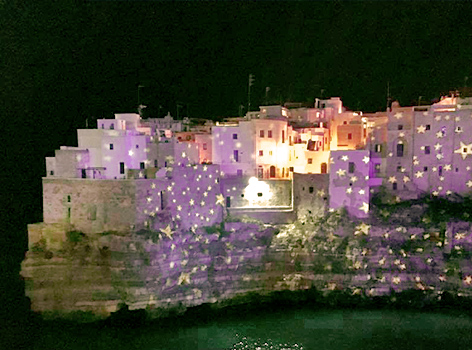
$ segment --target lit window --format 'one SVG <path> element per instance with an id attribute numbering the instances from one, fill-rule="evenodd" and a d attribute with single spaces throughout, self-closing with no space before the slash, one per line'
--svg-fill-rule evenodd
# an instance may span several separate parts
<path id="1" fill-rule="evenodd" d="M 264 130 L 260 130 L 260 137 L 263 138 L 264 138 Z"/>
<path id="2" fill-rule="evenodd" d="M 312 158 L 308 158 L 307 161 L 308 164 L 312 164 L 312 160 L 313 162 Z"/>
<path id="3" fill-rule="evenodd" d="M 263 150 L 259 150 L 259 156 L 263 156 Z"/>
<path id="4" fill-rule="evenodd" d="M 375 151 L 376 153 L 380 153 L 382 148 L 382 145 L 380 144 L 376 144 L 375 147 Z"/>
<path id="5" fill-rule="evenodd" d="M 268 132 L 268 138 L 272 138 L 272 132 L 270 129 Z"/>
<path id="6" fill-rule="evenodd" d="M 272 151 L 269 151 L 269 155 L 272 156 Z"/>
<path id="7" fill-rule="evenodd" d="M 285 141 L 285 133 L 283 129 L 282 131 L 282 143 L 286 142 Z"/>

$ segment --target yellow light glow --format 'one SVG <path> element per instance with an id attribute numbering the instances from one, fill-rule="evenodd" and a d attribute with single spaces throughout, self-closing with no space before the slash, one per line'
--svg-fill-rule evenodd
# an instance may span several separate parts
<path id="1" fill-rule="evenodd" d="M 261 182 L 255 177 L 250 177 L 248 186 L 244 190 L 244 198 L 249 201 L 249 206 L 254 206 L 258 207 L 267 206 L 269 201 L 272 197 L 273 194 L 271 193 L 269 185 L 263 182 Z M 259 194 L 263 194 L 260 197 Z"/>

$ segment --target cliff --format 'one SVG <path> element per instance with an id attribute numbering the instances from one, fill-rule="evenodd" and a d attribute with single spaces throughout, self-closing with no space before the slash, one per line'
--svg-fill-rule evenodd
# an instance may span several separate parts
<path id="1" fill-rule="evenodd" d="M 336 290 L 343 290 L 368 297 L 411 289 L 423 290 L 440 299 L 443 290 L 454 291 L 460 295 L 469 295 L 472 289 L 472 266 L 469 253 L 472 249 L 471 225 L 467 222 L 451 222 L 445 229 L 379 225 L 374 226 L 361 222 L 354 223 L 337 212 L 321 219 L 308 218 L 291 225 L 271 226 L 238 222 L 227 222 L 223 225 L 202 228 L 192 231 L 173 231 L 169 228 L 158 232 L 144 230 L 122 234 L 107 232 L 102 234 L 86 235 L 80 232 L 68 232 L 62 244 L 42 238 L 30 248 L 22 265 L 22 274 L 26 281 L 26 294 L 32 301 L 32 310 L 55 316 L 66 316 L 76 311 L 87 311 L 97 316 L 107 317 L 124 303 L 131 309 L 146 309 L 153 318 L 172 308 L 185 308 L 206 303 L 231 304 L 241 296 L 253 292 L 263 294 L 278 290 L 298 290 L 313 287 L 326 293 Z"/>

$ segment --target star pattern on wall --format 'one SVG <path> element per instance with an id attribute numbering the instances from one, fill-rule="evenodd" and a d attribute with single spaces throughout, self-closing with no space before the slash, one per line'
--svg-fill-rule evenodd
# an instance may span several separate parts
<path id="1" fill-rule="evenodd" d="M 341 158 L 341 160 L 345 161 L 349 160 L 349 157 L 347 155 L 343 155 Z"/>
<path id="2" fill-rule="evenodd" d="M 218 194 L 216 197 L 216 205 L 220 205 L 224 206 L 224 196 L 222 194 Z"/>
<path id="3" fill-rule="evenodd" d="M 442 147 L 442 146 L 439 142 L 435 144 L 434 147 L 436 151 L 439 151 Z"/>
<path id="4" fill-rule="evenodd" d="M 439 130 L 436 134 L 436 137 L 439 138 L 443 138 L 443 133 L 440 131 Z"/>
<path id="5" fill-rule="evenodd" d="M 468 155 L 472 155 L 472 143 L 467 145 L 465 144 L 461 141 L 460 144 L 460 148 L 454 151 L 455 154 L 459 154 L 461 155 L 463 160 L 465 160 Z"/>
<path id="6" fill-rule="evenodd" d="M 350 187 L 349 187 L 346 189 L 346 193 L 349 194 L 353 193 L 352 192 L 352 188 Z"/>
<path id="7" fill-rule="evenodd" d="M 369 204 L 365 202 L 364 201 L 361 207 L 359 207 L 359 210 L 363 211 L 367 214 L 369 210 Z"/>
<path id="8" fill-rule="evenodd" d="M 394 183 L 398 182 L 397 181 L 397 180 L 395 176 L 391 176 L 390 178 L 389 176 L 388 182 L 393 184 Z"/>
<path id="9" fill-rule="evenodd" d="M 467 187 L 471 188 L 472 186 L 472 180 L 468 180 L 466 183 Z"/>
<path id="10" fill-rule="evenodd" d="M 351 182 L 354 183 L 359 179 L 355 176 L 352 176 L 350 179 Z"/>
<path id="11" fill-rule="evenodd" d="M 447 164 L 445 165 L 444 166 L 444 170 L 447 171 L 451 171 L 452 167 L 451 164 Z"/>
<path id="12" fill-rule="evenodd" d="M 173 232 L 170 227 L 170 225 L 166 225 L 168 226 L 164 229 L 160 229 L 160 231 L 166 235 L 169 239 L 172 239 Z"/>
<path id="13" fill-rule="evenodd" d="M 325 192 L 322 188 L 321 190 L 319 190 L 317 191 L 317 195 L 321 197 L 324 197 L 326 193 Z"/>
<path id="14" fill-rule="evenodd" d="M 402 118 L 403 117 L 403 113 L 399 112 L 396 112 L 394 116 L 397 120 Z"/>
<path id="15" fill-rule="evenodd" d="M 403 178 L 403 182 L 406 183 L 410 181 L 410 178 L 408 176 L 404 176 Z"/>
<path id="16" fill-rule="evenodd" d="M 365 164 L 369 163 L 370 159 L 368 156 L 364 156 L 362 160 Z"/>
<path id="17" fill-rule="evenodd" d="M 435 118 L 436 121 L 440 121 L 441 120 L 441 116 L 440 115 L 436 115 Z"/>
<path id="18" fill-rule="evenodd" d="M 424 173 L 420 171 L 418 171 L 415 173 L 415 177 L 418 178 L 422 178 Z"/>
<path id="19" fill-rule="evenodd" d="M 424 134 L 426 130 L 426 127 L 423 125 L 421 125 L 417 127 L 417 133 L 420 133 L 418 134 L 422 133 Z"/>
<path id="20" fill-rule="evenodd" d="M 339 174 L 337 175 L 341 177 L 341 176 L 345 176 L 346 174 L 346 170 L 342 169 L 340 169 L 335 173 L 337 174 Z"/>

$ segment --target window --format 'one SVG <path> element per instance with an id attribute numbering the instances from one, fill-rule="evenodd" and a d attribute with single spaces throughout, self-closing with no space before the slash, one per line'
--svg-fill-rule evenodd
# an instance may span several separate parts
<path id="1" fill-rule="evenodd" d="M 101 124 L 101 128 L 104 129 L 104 124 Z"/>
<path id="2" fill-rule="evenodd" d="M 367 135 L 367 129 L 363 129 L 363 137 L 365 138 Z"/>
<path id="3" fill-rule="evenodd" d="M 446 127 L 444 126 L 441 128 L 441 132 L 443 137 L 446 136 Z"/>
<path id="4" fill-rule="evenodd" d="M 376 163 L 374 167 L 374 172 L 376 173 L 380 173 L 381 168 L 381 164 L 380 163 Z"/>
<path id="5" fill-rule="evenodd" d="M 54 171 L 50 171 L 50 175 L 54 175 Z"/>
<path id="6" fill-rule="evenodd" d="M 113 144 L 109 144 L 109 149 L 112 150 L 114 149 L 114 145 Z"/>
<path id="7" fill-rule="evenodd" d="M 272 154 L 272 151 L 269 151 L 269 155 L 272 156 L 273 152 Z"/>
<path id="8" fill-rule="evenodd" d="M 468 152 L 468 148 L 466 147 L 464 148 L 463 149 L 463 153 L 467 153 Z"/>
<path id="9" fill-rule="evenodd" d="M 426 155 L 430 154 L 430 146 L 425 146 L 425 153 Z"/>
<path id="10" fill-rule="evenodd" d="M 397 151 L 396 153 L 397 157 L 403 157 L 404 149 L 404 145 L 402 144 L 397 144 L 396 151 Z"/>
<path id="11" fill-rule="evenodd" d="M 138 143 L 137 145 L 136 143 L 136 149 L 140 148 L 139 147 Z"/>
<path id="12" fill-rule="evenodd" d="M 462 130 L 463 129 L 459 126 L 457 126 L 455 130 L 457 132 L 461 132 Z"/>
<path id="13" fill-rule="evenodd" d="M 292 136 L 289 136 L 289 144 L 291 147 L 292 143 Z"/>
<path id="14" fill-rule="evenodd" d="M 234 160 L 235 162 L 239 162 L 239 155 L 238 150 L 234 150 L 233 153 Z"/>
<path id="15" fill-rule="evenodd" d="M 430 124 L 426 125 L 426 130 L 430 130 L 430 125 L 428 125 Z"/>
<path id="16" fill-rule="evenodd" d="M 401 124 L 398 125 L 398 130 L 403 130 L 403 125 Z"/>
<path id="17" fill-rule="evenodd" d="M 355 169 L 355 163 L 353 162 L 349 162 L 349 173 L 354 173 Z"/>
<path id="18" fill-rule="evenodd" d="M 263 150 L 259 150 L 259 156 L 263 156 Z"/>
<path id="19" fill-rule="evenodd" d="M 67 202 L 70 203 L 71 201 L 71 195 L 68 195 L 67 198 Z"/>
<path id="20" fill-rule="evenodd" d="M 120 162 L 120 174 L 124 174 L 125 172 L 125 166 L 124 162 Z"/>
<path id="21" fill-rule="evenodd" d="M 263 193 L 259 193 L 261 192 L 257 193 L 258 197 L 262 197 L 263 195 Z"/>
<path id="22" fill-rule="evenodd" d="M 282 143 L 286 142 L 285 141 L 285 132 L 286 131 L 282 130 Z"/>
<path id="23" fill-rule="evenodd" d="M 401 172 L 402 166 L 397 166 L 397 172 Z"/>
<path id="24" fill-rule="evenodd" d="M 111 129 L 113 130 L 114 128 L 114 123 L 111 123 L 110 128 Z"/>
<path id="25" fill-rule="evenodd" d="M 321 166 L 321 173 L 325 174 L 326 172 L 327 174 L 327 163 L 322 163 Z"/>
<path id="26" fill-rule="evenodd" d="M 69 220 L 71 217 L 71 208 L 70 207 L 66 209 L 68 209 L 68 211 L 67 216 Z"/>
<path id="27" fill-rule="evenodd" d="M 351 140 L 352 138 L 352 133 L 348 133 L 348 140 Z"/>
<path id="28" fill-rule="evenodd" d="M 397 190 L 397 183 L 393 183 L 392 185 L 392 189 L 395 190 Z"/>
<path id="29" fill-rule="evenodd" d="M 140 169 L 145 169 L 145 163 L 144 162 L 140 162 Z"/>
<path id="30" fill-rule="evenodd" d="M 207 143 L 203 143 L 203 150 L 207 150 Z"/>
<path id="31" fill-rule="evenodd" d="M 314 187 L 309 187 L 309 193 L 313 193 L 314 191 Z"/>
<path id="32" fill-rule="evenodd" d="M 243 173 L 242 169 L 237 169 L 237 176 L 242 177 L 243 175 Z"/>
<path id="33" fill-rule="evenodd" d="M 308 164 L 312 164 L 313 159 L 312 158 L 308 158 L 307 161 Z"/>
<path id="34" fill-rule="evenodd" d="M 375 147 L 375 151 L 376 153 L 380 153 L 382 148 L 382 145 L 380 144 L 376 144 Z"/>
<path id="35" fill-rule="evenodd" d="M 425 166 L 423 169 L 425 173 L 426 172 L 428 171 L 428 167 Z"/>
<path id="36" fill-rule="evenodd" d="M 292 172 L 294 171 L 294 167 L 289 167 L 289 171 Z"/>
<path id="37" fill-rule="evenodd" d="M 165 167 L 167 167 L 167 161 L 165 161 L 164 166 Z"/>
<path id="38" fill-rule="evenodd" d="M 86 171 L 87 170 L 83 169 L 82 168 L 81 173 L 82 178 L 86 178 L 87 176 L 86 175 Z"/>
<path id="39" fill-rule="evenodd" d="M 155 160 L 154 161 L 154 167 L 157 168 L 158 167 L 158 163 L 157 159 Z"/>
<path id="40" fill-rule="evenodd" d="M 344 121 L 343 124 L 346 125 L 347 123 L 347 121 Z"/>
<path id="41" fill-rule="evenodd" d="M 233 139 L 238 139 L 238 135 L 237 134 L 233 134 Z"/>
<path id="42" fill-rule="evenodd" d="M 226 199 L 226 206 L 228 209 L 231 205 L 231 197 L 227 196 Z"/>
<path id="43" fill-rule="evenodd" d="M 271 166 L 269 170 L 269 176 L 272 178 L 276 177 L 276 168 L 275 166 Z"/>
<path id="44" fill-rule="evenodd" d="M 272 138 L 272 132 L 270 129 L 268 132 L 268 138 Z"/>
<path id="45" fill-rule="evenodd" d="M 260 130 L 260 137 L 263 138 L 264 138 L 264 130 Z"/>
<path id="46" fill-rule="evenodd" d="M 439 176 L 442 176 L 442 170 L 443 170 L 442 166 L 439 166 L 439 172 L 438 170 Z"/>

